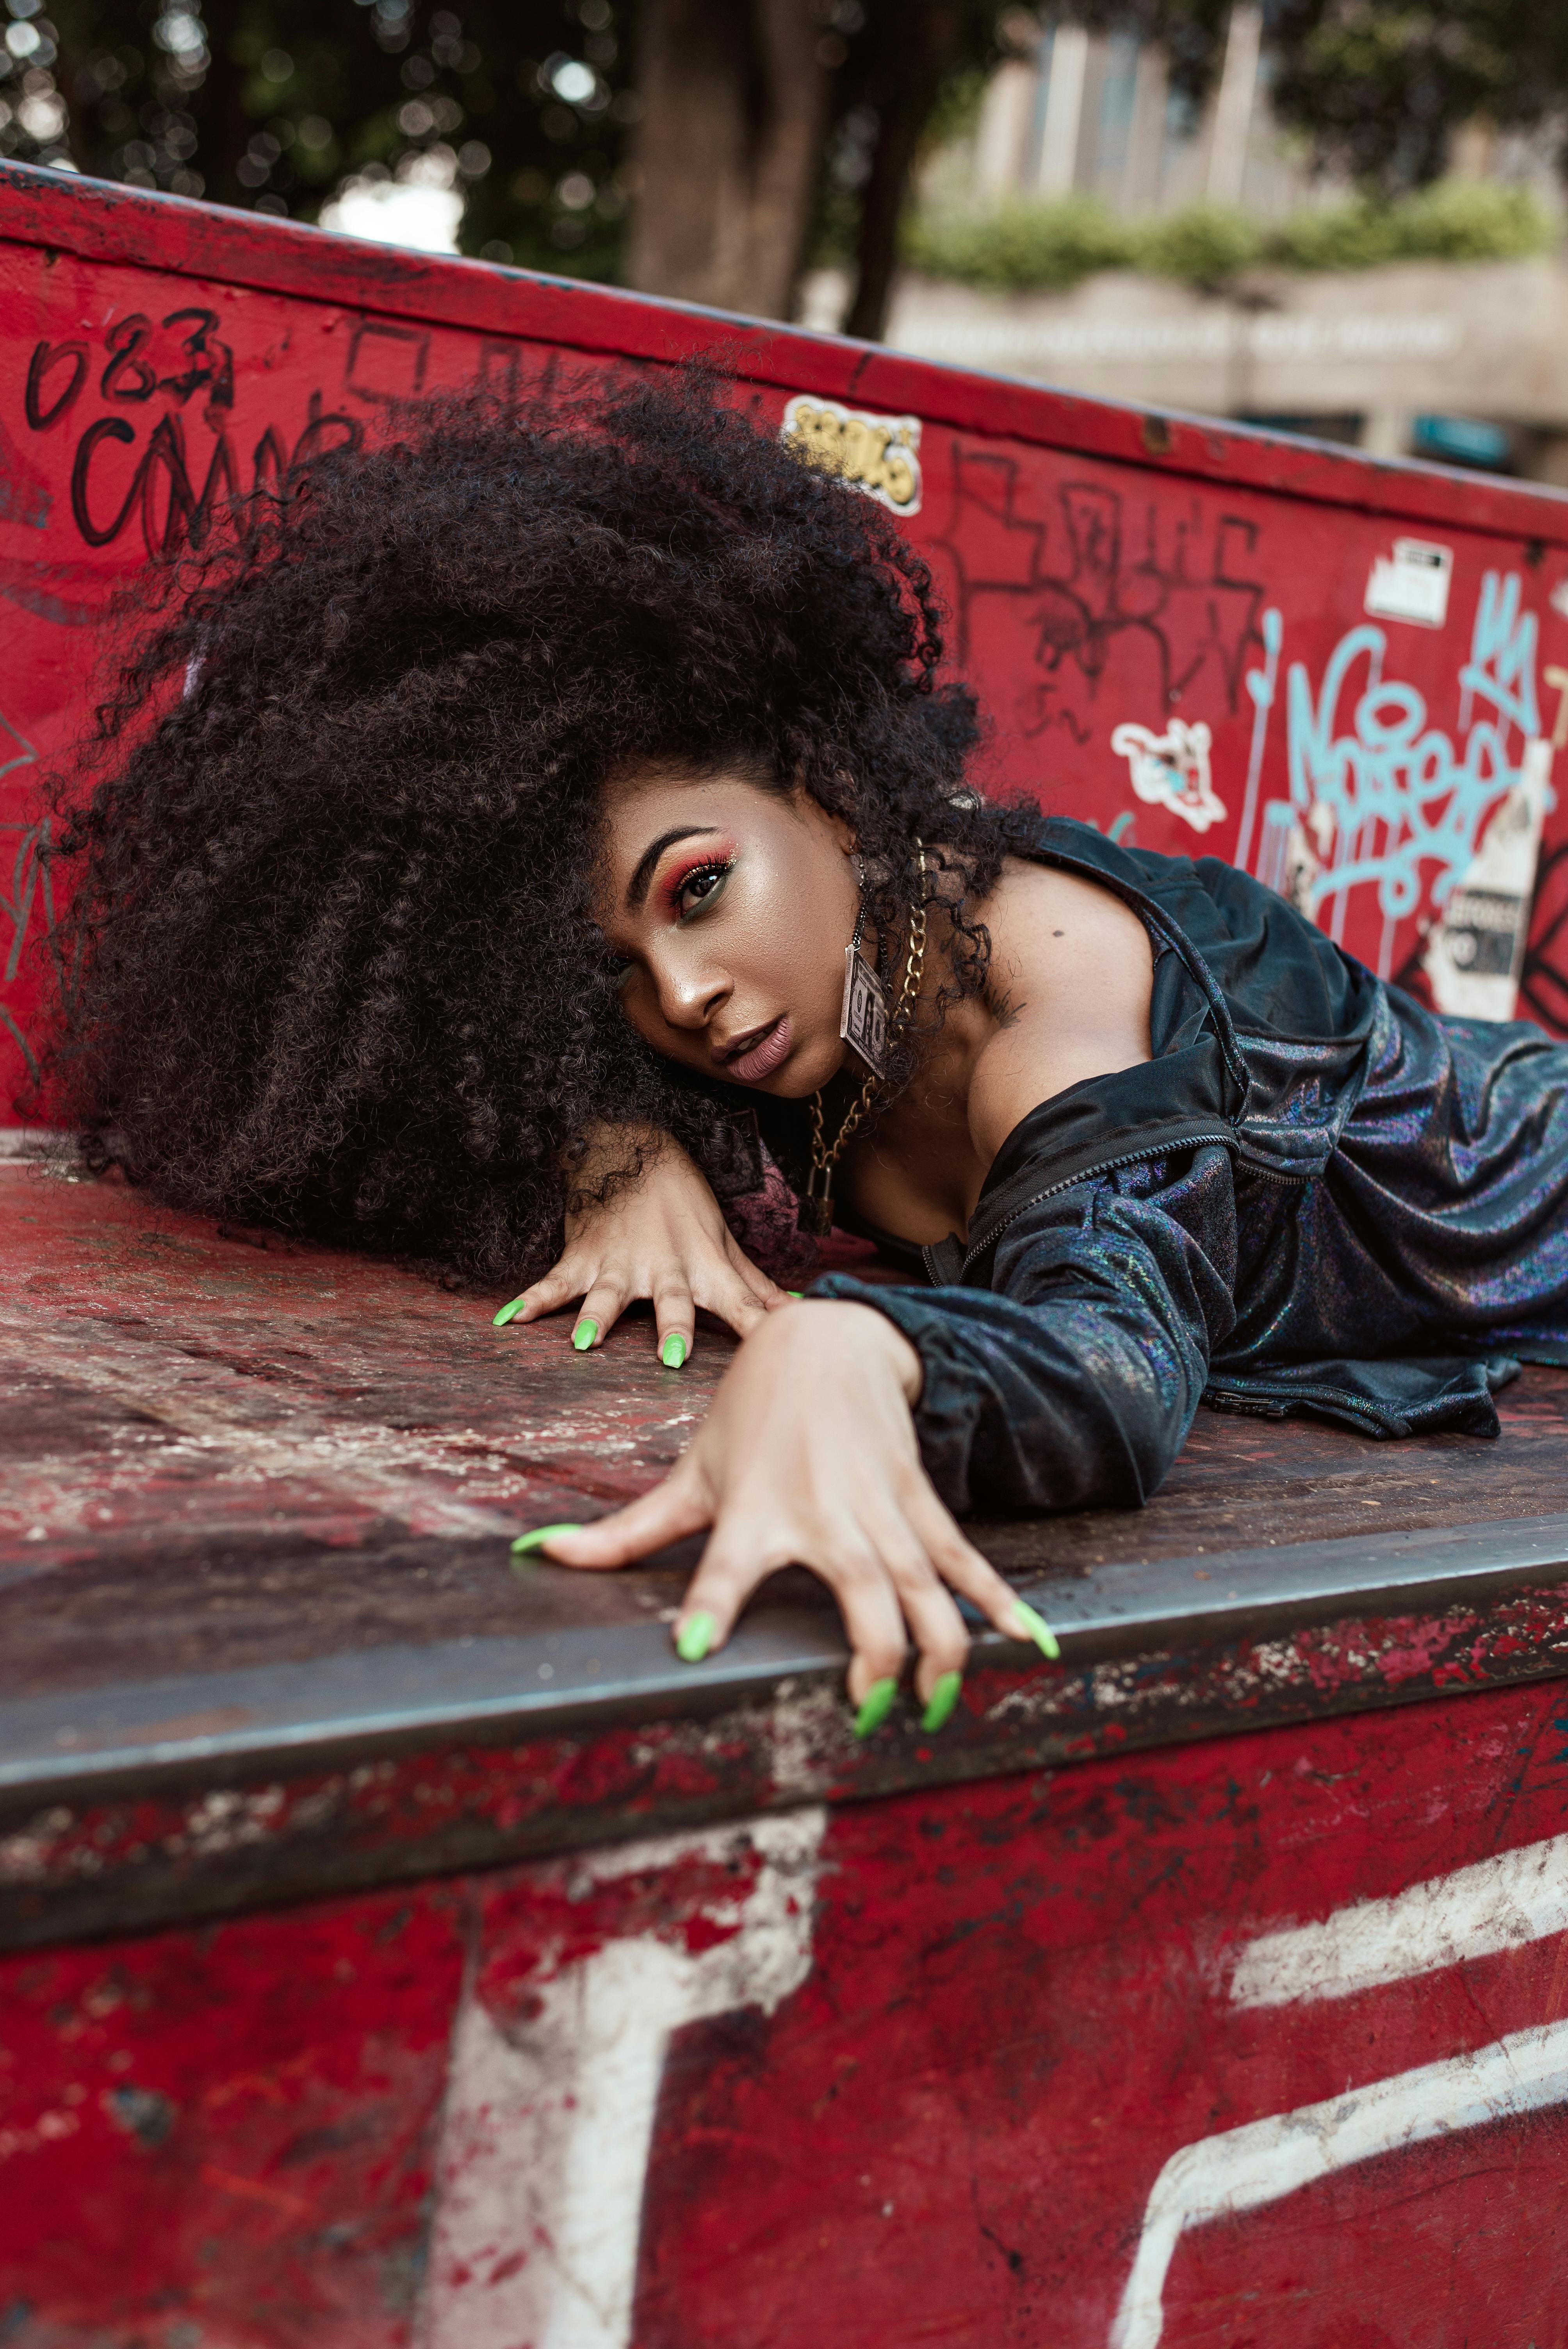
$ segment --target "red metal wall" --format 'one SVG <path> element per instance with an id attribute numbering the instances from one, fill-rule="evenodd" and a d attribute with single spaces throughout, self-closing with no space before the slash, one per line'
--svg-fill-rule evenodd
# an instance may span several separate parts
<path id="1" fill-rule="evenodd" d="M 83 722 L 105 601 L 117 580 L 213 528 L 229 497 L 410 412 L 436 388 L 477 383 L 521 397 L 563 367 L 716 353 L 758 413 L 777 423 L 792 394 L 829 398 L 852 413 L 919 421 L 917 502 L 907 468 L 886 473 L 952 604 L 954 659 L 984 696 L 995 729 L 983 775 L 1161 850 L 1221 854 L 1300 892 L 1326 927 L 1380 970 L 1419 985 L 1432 926 L 1448 911 L 1449 1009 L 1507 1009 L 1512 929 L 1544 805 L 1548 849 L 1522 1008 L 1568 1025 L 1568 950 L 1554 944 L 1568 820 L 1550 813 L 1552 750 L 1568 738 L 1568 500 L 1418 468 L 1393 468 L 934 367 L 861 347 L 462 263 L 400 255 L 273 222 L 12 168 L 0 171 L 0 591 L 9 604 L 0 719 L 0 1103 L 12 1098 L 35 1007 L 45 909 L 36 867 L 36 772 Z M 1505 809 L 1516 837 L 1487 845 L 1488 825 Z M 1377 610 L 1377 579 L 1413 617 Z M 1397 541 L 1436 551 L 1399 563 Z"/>
<path id="2" fill-rule="evenodd" d="M 1568 2337 L 1568 1850 L 1562 1688 L 1534 1686 L 821 1812 L 818 1810 L 138 1939 L 10 1957 L 0 1965 L 0 2329 L 20 2349 L 801 2349 L 926 2342 L 979 2349 L 1549 2349 Z"/>

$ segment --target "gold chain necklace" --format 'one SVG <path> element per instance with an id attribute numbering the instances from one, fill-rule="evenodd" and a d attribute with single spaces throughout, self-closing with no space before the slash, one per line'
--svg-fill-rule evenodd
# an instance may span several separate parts
<path id="1" fill-rule="evenodd" d="M 841 1154 L 885 1082 L 884 1073 L 874 1070 L 868 1075 L 858 1098 L 847 1112 L 830 1150 L 825 1140 L 821 1090 L 811 1096 L 812 1153 L 806 1195 L 799 1206 L 799 1228 L 823 1238 L 832 1230 L 833 1205 L 831 1189 L 834 1169 Z M 890 1041 L 901 1032 L 922 984 L 926 939 L 925 862 L 923 844 L 916 843 L 921 893 L 910 910 L 909 929 L 902 985 L 889 1029 Z"/>

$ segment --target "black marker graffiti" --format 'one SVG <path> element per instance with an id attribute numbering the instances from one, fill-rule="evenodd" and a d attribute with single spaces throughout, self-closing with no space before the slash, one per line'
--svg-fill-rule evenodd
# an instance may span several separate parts
<path id="1" fill-rule="evenodd" d="M 1040 681 L 1024 695 L 1020 719 L 1029 734 L 1061 724 L 1081 743 L 1088 733 L 1071 704 L 1084 695 L 1093 700 L 1113 651 L 1141 643 L 1151 663 L 1161 708 L 1175 704 L 1208 665 L 1216 667 L 1228 709 L 1240 708 L 1248 647 L 1257 642 L 1266 584 L 1246 574 L 1256 545 L 1256 524 L 1231 514 L 1213 520 L 1195 495 L 1182 515 L 1151 495 L 1138 502 L 1098 482 L 1065 481 L 1056 490 L 1057 518 L 1033 521 L 1019 512 L 1020 468 L 1013 459 L 954 448 L 953 523 L 942 544 L 956 574 L 957 658 L 967 666 L 983 634 L 1006 612 L 1008 626 L 1026 629 Z"/>
<path id="2" fill-rule="evenodd" d="M 152 333 L 152 320 L 141 314 L 132 314 L 115 324 L 105 339 L 111 356 L 100 377 L 99 392 L 104 398 L 135 402 L 149 400 L 157 388 L 158 378 L 154 368 L 140 356 Z"/>
<path id="3" fill-rule="evenodd" d="M 59 422 L 73 406 L 86 380 L 90 365 L 86 343 L 74 341 L 53 345 L 41 340 L 34 350 L 28 368 L 24 397 L 25 416 L 29 429 L 36 432 L 47 431 Z M 73 370 L 68 380 L 46 405 L 45 384 L 61 360 L 69 360 Z"/>
<path id="4" fill-rule="evenodd" d="M 200 550 L 220 512 L 237 524 L 242 504 L 240 476 L 227 431 L 221 432 L 213 446 L 201 490 L 197 493 L 191 481 L 182 422 L 178 414 L 167 414 L 155 425 L 118 510 L 108 520 L 95 519 L 92 473 L 97 450 L 108 441 L 134 445 L 136 431 L 123 417 L 99 418 L 84 431 L 77 445 L 71 472 L 71 510 L 78 533 L 89 547 L 111 546 L 139 510 L 144 545 L 150 559 L 168 559 L 184 542 Z M 312 392 L 308 419 L 287 459 L 275 429 L 268 425 L 253 450 L 251 495 L 286 496 L 316 461 L 334 450 L 359 448 L 364 429 L 356 418 L 324 409 L 320 391 Z"/>

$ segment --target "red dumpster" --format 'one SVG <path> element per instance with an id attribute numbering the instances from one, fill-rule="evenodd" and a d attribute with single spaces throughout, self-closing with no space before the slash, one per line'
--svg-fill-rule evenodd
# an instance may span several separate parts
<path id="1" fill-rule="evenodd" d="M 841 1699 L 842 1640 L 824 1593 L 781 1578 L 722 1656 L 695 1671 L 672 1658 L 666 1629 L 689 1558 L 593 1578 L 508 1561 L 519 1524 L 592 1513 L 640 1491 L 677 1455 L 726 1357 L 715 1338 L 681 1374 L 660 1370 L 634 1323 L 584 1358 L 556 1325 L 497 1334 L 485 1307 L 397 1270 L 163 1212 L 119 1185 L 47 1175 L 15 1154 L 0 1178 L 0 2337 L 13 2349 L 767 2349 L 864 2340 L 1334 2349 L 1526 2347 L 1568 2338 L 1568 1382 L 1538 1370 L 1504 1396 L 1499 1444 L 1448 1436 L 1377 1447 L 1330 1428 L 1203 1417 L 1150 1508 L 974 1529 L 1063 1635 L 1056 1670 L 988 1636 L 940 1742 L 908 1719 L 859 1747 Z M 232 498 L 464 383 L 525 405 L 573 373 L 709 357 L 725 389 L 899 512 L 943 579 L 957 657 L 991 715 L 985 775 L 1156 848 L 1227 855 L 1291 893 L 1367 962 L 1456 1012 L 1568 1017 L 1553 754 L 1568 736 L 1568 502 L 1539 492 L 1057 396 L 819 337 L 8 168 L 0 173 L 0 584 L 12 607 L 3 687 L 8 1092 L 25 1078 L 46 914 L 34 771 L 81 722 L 105 600 L 129 571 L 201 543 Z"/>

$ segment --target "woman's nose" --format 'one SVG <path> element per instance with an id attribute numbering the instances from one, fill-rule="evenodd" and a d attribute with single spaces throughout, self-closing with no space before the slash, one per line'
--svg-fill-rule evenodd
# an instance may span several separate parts
<path id="1" fill-rule="evenodd" d="M 655 974 L 660 1011 L 670 1027 L 689 1030 L 701 1030 L 715 1018 L 733 989 L 729 975 L 707 963 L 676 961 L 660 968 Z"/>

